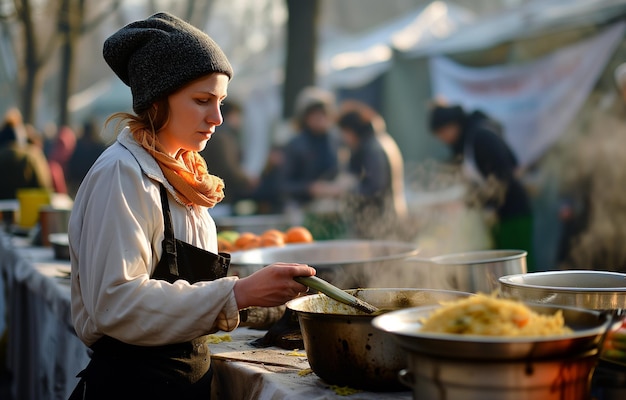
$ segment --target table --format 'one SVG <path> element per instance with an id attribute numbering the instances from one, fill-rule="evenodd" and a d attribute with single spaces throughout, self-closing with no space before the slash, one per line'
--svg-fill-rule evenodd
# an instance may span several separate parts
<path id="1" fill-rule="evenodd" d="M 348 399 L 357 400 L 392 399 L 405 400 L 412 399 L 412 394 L 409 390 L 400 392 L 377 393 L 362 391 L 347 396 L 340 396 L 331 385 L 327 384 L 315 375 L 310 369 L 304 350 L 291 351 L 273 347 L 265 349 L 254 348 L 249 342 L 264 335 L 266 331 L 259 331 L 247 328 L 238 328 L 229 335 L 233 341 L 211 345 L 212 361 L 215 374 L 212 391 L 212 399 L 255 399 L 262 400 L 295 399 L 319 400 L 326 399 Z M 218 337 L 225 334 L 219 332 Z"/>
<path id="2" fill-rule="evenodd" d="M 89 360 L 88 349 L 76 336 L 71 323 L 70 304 L 70 286 L 65 274 L 71 269 L 68 261 L 55 260 L 51 248 L 36 247 L 30 246 L 27 239 L 0 233 L 0 279 L 4 280 L 8 312 L 8 368 L 13 374 L 12 390 L 13 398 L 34 400 L 45 399 L 67 399 L 78 381 L 76 374 L 86 366 Z M 275 347 L 257 349 L 248 344 L 253 340 L 264 335 L 265 331 L 241 327 L 230 333 L 219 332 L 213 336 L 218 339 L 228 338 L 232 340 L 210 345 L 214 370 L 213 399 L 311 399 L 315 400 L 330 399 L 412 399 L 411 392 L 385 393 L 358 392 L 347 397 L 338 395 L 331 386 L 325 383 L 310 371 L 304 350 L 294 352 Z M 3 302 L 0 298 L 0 312 Z"/>
<path id="3" fill-rule="evenodd" d="M 0 236 L 0 269 L 4 282 L 8 324 L 7 368 L 12 373 L 12 383 L 11 392 L 14 399 L 67 399 L 78 381 L 76 375 L 88 363 L 89 359 L 86 346 L 76 337 L 71 323 L 70 306 L 70 287 L 64 271 L 69 271 L 70 265 L 68 261 L 55 260 L 52 249 L 28 246 L 27 238 L 11 237 L 3 233 Z"/>

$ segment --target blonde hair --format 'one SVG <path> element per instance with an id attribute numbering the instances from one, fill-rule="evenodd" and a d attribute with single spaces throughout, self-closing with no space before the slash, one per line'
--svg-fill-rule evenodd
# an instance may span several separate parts
<path id="1" fill-rule="evenodd" d="M 132 134 L 137 131 L 143 130 L 156 137 L 156 133 L 166 125 L 169 120 L 170 114 L 169 104 L 166 97 L 155 102 L 152 107 L 138 114 L 134 114 L 126 112 L 117 112 L 109 116 L 105 122 L 105 127 L 114 121 L 118 121 L 115 125 L 114 131 L 120 133 L 123 126 L 128 126 Z"/>

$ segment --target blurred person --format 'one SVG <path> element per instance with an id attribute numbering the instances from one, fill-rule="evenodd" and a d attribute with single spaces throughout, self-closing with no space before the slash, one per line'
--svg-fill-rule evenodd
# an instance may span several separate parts
<path id="1" fill-rule="evenodd" d="M 329 92 L 316 87 L 306 87 L 297 95 L 295 107 L 295 122 L 297 133 L 286 145 L 284 151 L 285 156 L 283 182 L 281 186 L 281 191 L 292 204 L 305 212 L 304 223 L 311 231 L 316 239 L 330 239 L 338 237 L 344 234 L 344 227 L 334 201 L 329 199 L 325 193 L 316 191 L 319 187 L 316 182 L 328 182 L 335 179 L 339 170 L 339 144 L 338 139 L 334 133 L 335 100 L 333 95 Z"/>
<path id="2" fill-rule="evenodd" d="M 59 131 L 56 138 L 54 140 L 48 160 L 53 182 L 53 188 L 56 193 L 68 194 L 67 178 L 68 172 L 68 163 L 76 147 L 76 136 L 73 130 L 67 126 L 63 126 Z"/>
<path id="3" fill-rule="evenodd" d="M 83 180 L 76 196 L 69 223 L 69 238 L 71 265 L 72 320 L 77 335 L 94 353 L 70 399 L 209 399 L 211 394 L 212 368 L 207 335 L 219 330 L 231 331 L 239 325 L 239 310 L 251 306 L 271 307 L 281 305 L 308 289 L 292 278 L 315 275 L 315 270 L 307 265 L 292 263 L 278 263 L 267 266 L 246 277 L 227 276 L 230 255 L 218 253 L 216 225 L 208 211 L 225 197 L 222 178 L 210 174 L 200 153 L 223 120 L 219 107 L 226 97 L 233 70 L 223 51 L 207 34 L 169 13 L 159 13 L 124 26 L 105 40 L 103 51 L 104 59 L 117 76 L 131 89 L 134 113 L 116 113 L 107 120 L 117 119 L 120 130 L 116 139 L 95 162 Z"/>
<path id="4" fill-rule="evenodd" d="M 225 192 L 224 204 L 234 205 L 241 200 L 249 197 L 257 182 L 243 169 L 242 158 L 242 151 L 240 146 L 242 122 L 242 107 L 238 102 L 226 99 L 222 106 L 223 124 L 217 128 L 215 133 L 212 137 L 210 146 L 206 146 L 200 153 L 204 158 L 210 171 L 223 179 L 226 187 Z"/>
<path id="5" fill-rule="evenodd" d="M 516 157 L 502 137 L 501 125 L 478 109 L 468 113 L 459 105 L 450 105 L 437 101 L 430 110 L 429 121 L 431 132 L 442 142 L 450 148 L 455 159 L 461 163 L 464 176 L 475 185 L 477 196 L 489 219 L 495 247 L 499 249 L 516 249 L 528 251 L 527 263 L 529 271 L 534 271 L 534 261 L 532 255 L 532 232 L 533 226 L 531 205 L 528 193 L 518 177 L 518 163 Z"/>
<path id="6" fill-rule="evenodd" d="M 285 210 L 285 198 L 281 191 L 281 186 L 284 179 L 284 168 L 285 156 L 284 149 L 280 146 L 275 145 L 270 148 L 266 162 L 259 178 L 259 183 L 251 195 L 250 198 L 257 203 L 257 214 L 282 214 Z"/>
<path id="7" fill-rule="evenodd" d="M 31 188 L 52 189 L 51 175 L 46 158 L 41 149 L 35 145 L 28 144 L 26 129 L 21 125 L 21 117 L 15 115 L 20 112 L 13 108 L 6 116 L 0 131 L 0 170 L 5 172 L 0 184 L 0 199 L 16 199 L 18 188 Z"/>
<path id="8" fill-rule="evenodd" d="M 107 147 L 106 143 L 101 139 L 96 122 L 92 120 L 88 120 L 83 124 L 82 135 L 77 139 L 75 148 L 67 163 L 67 179 L 68 193 L 71 197 L 75 197 L 78 188 L 82 180 L 95 161 Z"/>
<path id="9" fill-rule="evenodd" d="M 404 165 L 402 155 L 395 141 L 387 132 L 383 118 L 367 105 L 358 101 L 347 101 L 342 105 L 337 124 L 341 132 L 343 141 L 351 151 L 347 167 L 348 179 L 341 178 L 331 183 L 319 182 L 314 185 L 321 186 L 314 190 L 342 197 L 345 211 L 348 216 L 348 225 L 357 237 L 367 239 L 379 239 L 400 238 L 402 222 L 406 221 L 407 208 L 404 190 Z"/>

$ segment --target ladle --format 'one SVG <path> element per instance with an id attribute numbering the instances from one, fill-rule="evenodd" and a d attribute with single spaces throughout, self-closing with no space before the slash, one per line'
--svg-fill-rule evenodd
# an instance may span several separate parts
<path id="1" fill-rule="evenodd" d="M 378 308 L 350 294 L 326 281 L 315 276 L 311 276 L 307 277 L 294 277 L 294 280 L 308 287 L 316 290 L 326 295 L 335 300 L 369 314 L 377 313 L 381 312 Z"/>

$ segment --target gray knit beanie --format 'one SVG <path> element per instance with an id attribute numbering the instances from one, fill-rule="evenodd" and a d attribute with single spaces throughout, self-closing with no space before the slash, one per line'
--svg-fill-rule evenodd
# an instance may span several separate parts
<path id="1" fill-rule="evenodd" d="M 133 109 L 137 114 L 146 110 L 157 100 L 170 94 L 189 82 L 213 72 L 225 73 L 231 79 L 233 75 L 232 67 L 221 49 L 208 35 L 186 22 L 168 13 L 158 13 L 146 19 L 130 23 L 109 37 L 104 43 L 103 56 L 107 63 L 121 80 L 132 89 Z"/>

